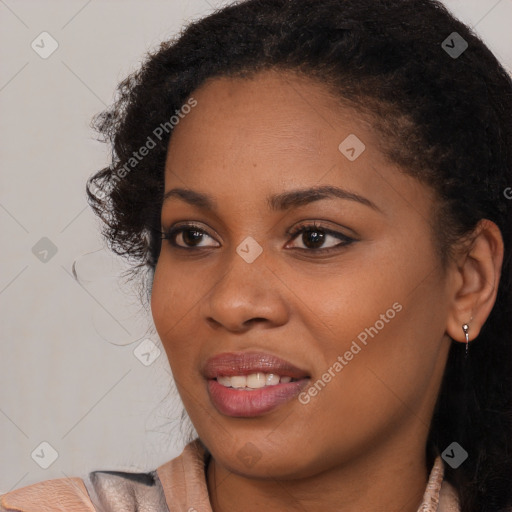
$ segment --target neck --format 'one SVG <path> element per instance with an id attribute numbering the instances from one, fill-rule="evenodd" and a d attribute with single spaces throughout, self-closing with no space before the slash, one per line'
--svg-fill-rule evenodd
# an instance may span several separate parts
<path id="1" fill-rule="evenodd" d="M 257 479 L 234 473 L 211 458 L 208 465 L 207 482 L 213 512 L 225 512 L 233 510 L 244 510 L 244 512 L 280 512 L 284 510 L 295 512 L 318 512 L 328 510 L 336 510 L 342 512 L 354 512 L 378 510 L 385 510 L 389 512 L 416 512 L 421 503 L 427 482 L 430 469 L 427 465 L 425 450 L 420 446 L 417 450 L 405 449 L 403 445 L 399 448 L 372 453 L 346 464 L 330 468 L 323 472 L 310 477 L 293 480 L 265 479 Z"/>

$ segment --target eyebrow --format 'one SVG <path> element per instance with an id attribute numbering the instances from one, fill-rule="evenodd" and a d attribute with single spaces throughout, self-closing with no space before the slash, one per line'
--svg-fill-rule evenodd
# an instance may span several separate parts
<path id="1" fill-rule="evenodd" d="M 378 206 L 368 199 L 360 195 L 335 186 L 321 186 L 312 188 L 293 190 L 274 195 L 267 198 L 267 204 L 272 211 L 282 211 L 302 206 L 323 199 L 336 198 L 354 201 L 369 207 L 382 213 L 382 211 Z M 163 199 L 163 203 L 172 198 L 178 198 L 191 205 L 206 210 L 217 210 L 217 203 L 211 196 L 188 189 L 178 188 L 174 188 L 165 193 Z"/>

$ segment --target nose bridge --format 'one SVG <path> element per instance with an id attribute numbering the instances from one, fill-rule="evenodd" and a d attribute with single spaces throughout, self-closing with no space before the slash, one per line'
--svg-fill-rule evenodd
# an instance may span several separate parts
<path id="1" fill-rule="evenodd" d="M 240 243 L 237 247 L 232 250 L 227 262 L 225 271 L 219 276 L 219 280 L 217 284 L 213 289 L 211 295 L 214 300 L 221 300 L 227 304 L 232 303 L 246 304 L 248 306 L 258 301 L 262 303 L 263 297 L 268 291 L 268 283 L 262 277 L 269 271 L 265 268 L 262 251 L 259 256 L 255 257 L 254 248 L 250 241 Z"/>
<path id="2" fill-rule="evenodd" d="M 232 250 L 225 268 L 218 276 L 218 280 L 211 290 L 204 302 L 203 317 L 234 330 L 241 329 L 248 321 L 253 319 L 266 320 L 271 323 L 281 323 L 285 321 L 286 313 L 286 307 L 278 284 L 265 264 L 265 255 L 262 247 L 252 237 L 248 237 Z"/>

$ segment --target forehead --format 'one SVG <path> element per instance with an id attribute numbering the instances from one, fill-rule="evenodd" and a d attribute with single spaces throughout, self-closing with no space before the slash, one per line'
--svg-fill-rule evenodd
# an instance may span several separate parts
<path id="1" fill-rule="evenodd" d="M 345 107 L 321 85 L 311 80 L 293 73 L 270 70 L 261 72 L 250 78 L 217 77 L 209 80 L 191 94 L 198 104 L 174 129 L 169 145 L 168 164 L 178 161 L 188 167 L 196 167 L 215 160 L 216 164 L 239 165 L 245 167 L 249 163 L 256 167 L 270 160 L 287 161 L 288 165 L 299 164 L 305 160 L 318 164 L 322 156 L 335 162 L 340 156 L 338 146 L 351 132 L 358 132 L 368 145 L 374 144 L 374 134 L 368 129 L 369 125 L 352 109 Z"/>
<path id="2" fill-rule="evenodd" d="M 229 201 L 236 197 L 255 203 L 261 194 L 265 195 L 300 186 L 337 185 L 374 198 L 374 203 L 379 204 L 398 189 L 402 198 L 411 191 L 403 190 L 404 183 L 392 182 L 398 179 L 413 180 L 397 170 L 380 151 L 380 140 L 369 119 L 334 96 L 322 84 L 293 73 L 272 71 L 260 72 L 250 78 L 218 77 L 209 80 L 191 94 L 198 104 L 174 129 L 170 142 L 166 165 L 166 189 L 177 186 L 200 190 L 213 190 L 221 201 Z M 358 154 L 356 159 L 347 159 L 346 146 L 352 146 Z M 421 199 L 410 197 L 408 201 L 417 201 Z M 418 193 L 425 199 L 424 190 Z"/>
<path id="3" fill-rule="evenodd" d="M 232 153 L 249 153 L 253 147 L 256 151 L 274 150 L 286 152 L 296 149 L 315 154 L 324 139 L 326 130 L 333 130 L 323 111 L 328 111 L 334 107 L 336 99 L 329 95 L 320 85 L 289 74 L 266 71 L 248 79 L 220 77 L 209 81 L 193 93 L 198 105 L 186 120 L 195 137 L 200 137 L 203 142 L 213 142 L 204 148 L 213 151 L 216 146 L 225 150 L 227 145 Z M 182 142 L 178 125 L 170 143 Z M 216 130 L 222 130 L 223 137 L 216 137 Z M 252 137 L 252 145 L 247 144 L 247 137 Z"/>

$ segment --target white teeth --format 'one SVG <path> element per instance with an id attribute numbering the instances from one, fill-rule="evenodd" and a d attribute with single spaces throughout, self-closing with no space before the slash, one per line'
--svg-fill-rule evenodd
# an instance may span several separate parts
<path id="1" fill-rule="evenodd" d="M 217 376 L 217 381 L 224 386 L 229 387 L 231 386 L 231 377 L 225 376 L 219 376 L 218 378 Z"/>
<path id="2" fill-rule="evenodd" d="M 253 389 L 256 389 L 264 387 L 266 385 L 265 380 L 265 374 L 263 373 L 254 373 L 256 374 L 251 374 L 247 376 L 247 379 L 246 386 Z"/>
<path id="3" fill-rule="evenodd" d="M 283 376 L 281 377 L 277 374 L 257 372 L 249 375 L 233 376 L 217 376 L 217 382 L 226 387 L 230 387 L 238 389 L 251 390 L 276 385 L 280 383 L 288 383 L 292 381 L 292 378 L 288 376 Z"/>
<path id="4" fill-rule="evenodd" d="M 266 374 L 266 380 L 265 384 L 268 385 L 275 385 L 279 383 L 280 382 L 280 378 L 279 375 L 273 374 Z"/>
<path id="5" fill-rule="evenodd" d="M 245 376 L 232 376 L 230 377 L 231 383 L 231 387 L 238 388 L 242 388 L 247 387 L 247 377 Z"/>

